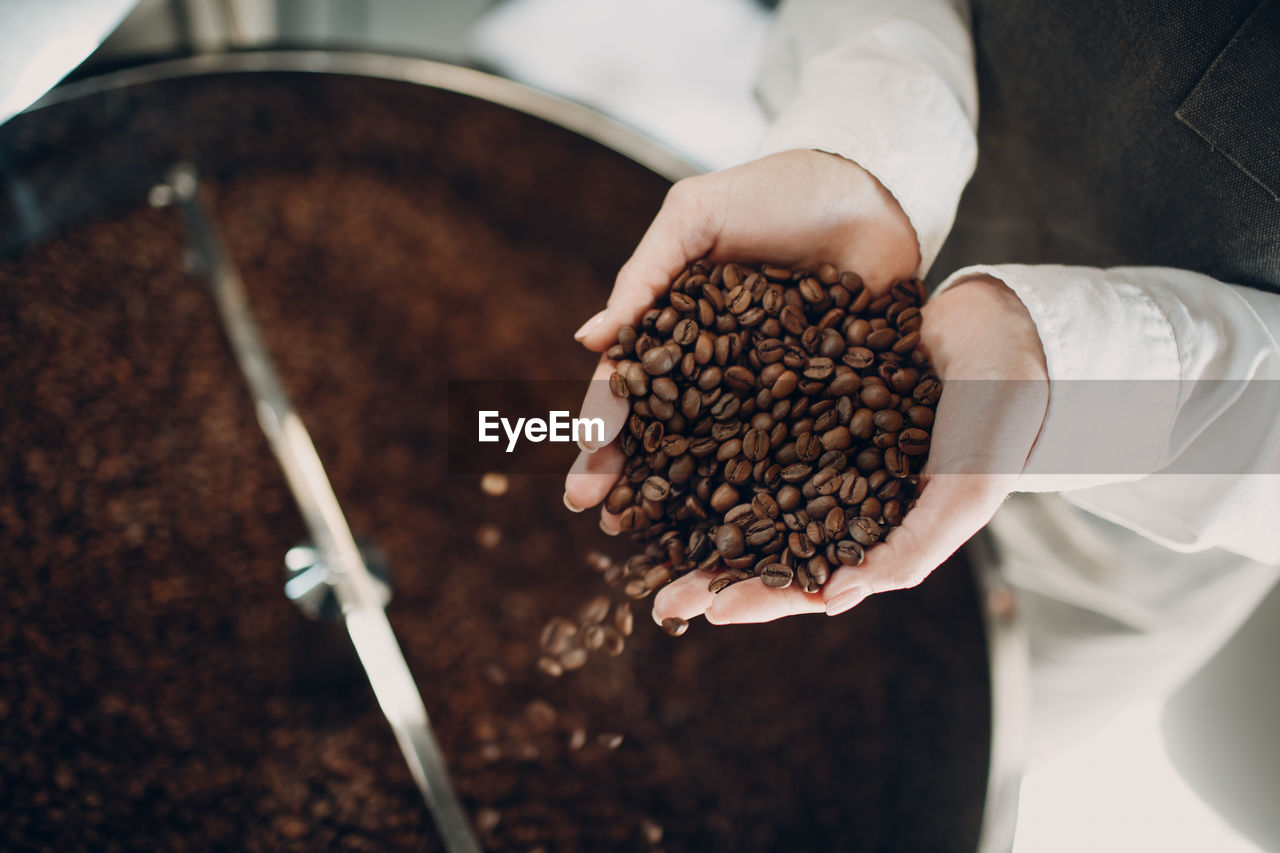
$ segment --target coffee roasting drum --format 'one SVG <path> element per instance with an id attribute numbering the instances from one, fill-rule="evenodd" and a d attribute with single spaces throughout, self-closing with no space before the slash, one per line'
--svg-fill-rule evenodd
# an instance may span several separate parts
<path id="1" fill-rule="evenodd" d="M 678 159 L 602 116 L 493 77 L 429 62 L 350 54 L 276 53 L 188 59 L 68 85 L 0 128 L 0 375 L 5 415 L 0 428 L 0 555 L 0 849 L 445 849 L 340 623 L 310 622 L 282 594 L 284 554 L 309 535 L 262 430 L 206 285 L 189 271 L 188 234 L 176 210 L 148 205 L 148 195 L 178 161 L 199 169 L 202 199 L 240 273 L 269 354 L 311 435 L 351 529 L 387 555 L 395 597 L 386 611 L 426 705 L 459 798 L 486 850 L 994 850 L 1008 847 L 1016 785 L 1004 739 L 1020 678 L 999 591 L 958 557 L 916 590 L 876 598 L 845 616 L 716 629 L 698 621 L 677 641 L 640 617 L 624 651 L 554 680 L 535 668 L 541 626 L 606 590 L 583 556 L 596 547 L 625 558 L 630 543 L 602 536 L 591 515 L 562 511 L 556 475 L 512 476 L 505 493 L 447 469 L 447 379 L 587 379 L 595 359 L 572 340 L 573 329 L 600 303 L 673 179 L 689 172 Z"/>

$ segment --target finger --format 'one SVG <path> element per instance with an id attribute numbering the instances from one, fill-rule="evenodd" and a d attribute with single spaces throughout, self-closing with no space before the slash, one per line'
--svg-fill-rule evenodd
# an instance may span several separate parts
<path id="1" fill-rule="evenodd" d="M 630 258 L 620 270 L 606 308 L 590 319 L 574 335 L 588 349 L 603 351 L 615 341 L 619 330 L 623 325 L 635 323 L 686 265 L 708 253 L 714 244 L 716 225 L 700 184 L 695 180 L 679 182 L 671 188 L 661 208 Z"/>
<path id="2" fill-rule="evenodd" d="M 854 606 L 871 594 L 915 586 L 988 522 L 1009 492 L 1011 478 L 995 475 L 947 474 L 931 477 L 921 492 L 918 503 L 884 541 L 868 549 L 865 562 L 861 566 L 840 568 L 834 572 L 822 591 L 828 615 L 835 615 Z"/>
<path id="3" fill-rule="evenodd" d="M 593 453 L 580 452 L 565 480 L 564 504 L 573 511 L 580 512 L 603 501 L 612 488 L 623 469 L 623 454 L 616 444 L 610 444 Z"/>
<path id="4" fill-rule="evenodd" d="M 716 576 L 710 572 L 695 570 L 680 577 L 665 586 L 655 595 L 652 614 L 655 622 L 659 624 L 666 618 L 674 617 L 683 619 L 687 621 L 703 614 L 712 603 L 717 595 L 708 591 L 708 585 Z"/>
<path id="5" fill-rule="evenodd" d="M 760 578 L 752 578 L 731 585 L 716 595 L 713 602 L 706 612 L 707 621 L 713 624 L 757 623 L 766 622 L 793 615 L 825 612 L 825 603 L 820 593 L 806 593 L 794 584 L 784 589 L 768 588 Z"/>
<path id="6" fill-rule="evenodd" d="M 579 438 L 578 443 L 583 450 L 590 452 L 598 449 L 613 442 L 625 424 L 630 411 L 630 406 L 627 400 L 614 396 L 609 387 L 609 379 L 616 367 L 616 363 L 602 356 L 597 364 L 583 401 L 580 412 L 580 418 L 599 418 L 603 423 L 603 438 L 595 430 L 588 430 L 584 436 Z"/>
<path id="7" fill-rule="evenodd" d="M 617 536 L 621 532 L 620 517 L 610 512 L 606 509 L 602 507 L 600 513 L 601 518 L 599 524 L 602 531 L 611 536 Z"/>

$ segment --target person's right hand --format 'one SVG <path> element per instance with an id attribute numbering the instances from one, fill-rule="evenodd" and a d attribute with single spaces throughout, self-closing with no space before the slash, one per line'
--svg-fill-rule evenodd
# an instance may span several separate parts
<path id="1" fill-rule="evenodd" d="M 685 266 L 701 258 L 742 262 L 759 261 L 814 268 L 825 261 L 860 274 L 866 286 L 877 293 L 914 274 L 921 260 L 916 233 L 896 200 L 876 179 L 857 164 L 835 155 L 809 150 L 795 150 L 772 155 L 726 170 L 677 182 L 628 262 L 620 270 L 606 308 L 587 321 L 575 336 L 589 349 L 602 352 L 615 342 L 620 327 L 636 322 Z M 614 441 L 628 414 L 628 403 L 609 394 L 606 383 L 615 365 L 602 356 L 581 411 L 583 417 L 602 417 L 607 425 L 604 443 L 585 447 L 566 479 L 564 504 L 577 512 L 602 502 L 622 470 L 623 458 Z M 602 526 L 608 533 L 618 533 L 616 519 L 603 512 Z"/>

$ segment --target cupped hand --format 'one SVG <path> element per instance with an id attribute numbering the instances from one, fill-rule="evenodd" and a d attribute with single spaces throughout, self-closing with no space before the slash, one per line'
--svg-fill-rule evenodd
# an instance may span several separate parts
<path id="1" fill-rule="evenodd" d="M 680 181 L 671 188 L 661 208 L 627 263 L 621 268 L 606 307 L 588 320 L 575 336 L 589 349 L 602 352 L 614 343 L 621 326 L 636 323 L 684 267 L 701 258 L 749 263 L 759 261 L 813 268 L 825 262 L 860 273 L 865 285 L 877 293 L 914 274 L 921 260 L 915 231 L 895 199 L 873 176 L 849 160 L 819 151 L 795 150 L 771 155 L 733 168 Z M 622 469 L 622 454 L 614 447 L 606 448 L 622 428 L 629 404 L 610 395 L 606 384 L 614 365 L 602 356 L 581 409 L 582 417 L 602 417 L 606 424 L 605 441 L 585 447 L 566 479 L 564 504 L 577 512 L 602 502 Z M 616 534 L 616 519 L 603 512 L 602 528 Z"/>
<path id="2" fill-rule="evenodd" d="M 870 595 L 917 585 L 989 521 L 1013 488 L 1040 429 L 1048 403 L 1048 380 L 1043 349 L 1032 319 L 1016 295 L 997 279 L 979 276 L 954 285 L 924 305 L 920 348 L 929 356 L 944 385 L 938 406 L 929 460 L 922 475 L 918 503 L 884 541 L 868 549 L 863 565 L 837 569 L 819 593 L 807 594 L 794 585 L 782 590 L 769 589 L 758 578 L 739 582 L 714 595 L 706 590 L 711 575 L 693 571 L 663 588 L 654 599 L 654 618 L 705 616 L 713 624 L 768 621 L 793 614 L 826 612 L 832 616 L 850 609 Z"/>

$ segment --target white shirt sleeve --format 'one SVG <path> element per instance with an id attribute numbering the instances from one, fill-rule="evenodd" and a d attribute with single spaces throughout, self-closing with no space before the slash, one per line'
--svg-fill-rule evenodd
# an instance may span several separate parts
<path id="1" fill-rule="evenodd" d="M 1044 348 L 1050 380 L 1049 402 L 1042 428 L 1019 482 L 1019 491 L 1061 491 L 1068 502 L 1134 530 L 1176 551 L 1197 551 L 1216 546 L 1264 563 L 1280 564 L 1280 310 L 1280 295 L 1225 283 L 1191 271 L 1154 267 L 1100 269 L 1087 267 L 998 265 L 959 269 L 942 284 L 938 292 L 973 274 L 987 274 L 1004 282 L 1020 297 L 1035 323 Z"/>
<path id="2" fill-rule="evenodd" d="M 969 13 L 965 0 L 792 0 L 783 4 L 766 42 L 756 94 L 772 123 L 758 151 L 758 156 L 794 149 L 816 149 L 843 156 L 869 171 L 895 196 L 917 232 L 921 254 L 920 276 L 927 272 L 953 225 L 959 198 L 976 165 L 977 91 Z"/>

